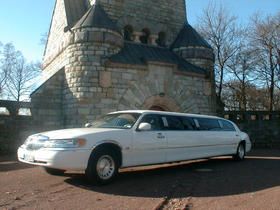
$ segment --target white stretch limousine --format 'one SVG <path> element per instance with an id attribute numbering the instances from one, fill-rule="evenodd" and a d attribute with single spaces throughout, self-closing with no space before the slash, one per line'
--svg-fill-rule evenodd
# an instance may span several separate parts
<path id="1" fill-rule="evenodd" d="M 46 171 L 51 174 L 62 174 L 67 170 L 79 170 L 84 171 L 89 180 L 95 183 L 105 184 L 109 182 L 116 176 L 119 168 L 180 161 L 226 155 L 232 155 L 235 159 L 240 160 L 244 159 L 245 153 L 251 150 L 251 143 L 247 134 L 240 131 L 238 127 L 230 121 L 218 117 L 201 115 L 139 110 L 140 111 L 125 111 L 110 113 L 92 123 L 87 124 L 87 128 L 80 128 L 51 131 L 37 134 L 28 137 L 24 144 L 18 150 L 18 159 L 23 162 L 45 167 Z"/>

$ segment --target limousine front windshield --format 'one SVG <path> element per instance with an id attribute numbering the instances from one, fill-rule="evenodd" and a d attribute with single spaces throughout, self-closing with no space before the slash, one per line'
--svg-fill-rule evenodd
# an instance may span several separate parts
<path id="1" fill-rule="evenodd" d="M 120 113 L 116 114 L 110 114 L 103 116 L 97 120 L 91 123 L 91 127 L 96 128 L 111 128 L 124 129 L 128 129 L 132 128 L 135 123 L 141 114 L 135 113 Z"/>

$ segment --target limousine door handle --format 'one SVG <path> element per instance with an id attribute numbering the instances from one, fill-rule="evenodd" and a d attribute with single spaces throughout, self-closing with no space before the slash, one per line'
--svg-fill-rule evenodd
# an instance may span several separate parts
<path id="1" fill-rule="evenodd" d="M 162 133 L 158 133 L 157 136 L 158 139 L 164 139 L 165 137 Z"/>

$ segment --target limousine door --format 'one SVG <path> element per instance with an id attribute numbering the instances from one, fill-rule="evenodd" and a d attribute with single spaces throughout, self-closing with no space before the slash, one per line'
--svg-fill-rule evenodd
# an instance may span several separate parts
<path id="1" fill-rule="evenodd" d="M 133 149 L 132 153 L 133 159 L 133 164 L 136 165 L 143 165 L 148 164 L 161 163 L 166 161 L 166 157 L 167 139 L 165 135 L 165 133 L 162 129 L 162 120 L 160 116 L 160 115 L 153 114 L 150 114 L 146 115 L 142 118 L 140 123 L 145 122 L 151 124 L 151 130 L 147 131 L 141 131 L 137 130 L 134 132 L 133 143 Z"/>
<path id="2" fill-rule="evenodd" d="M 166 123 L 166 134 L 168 139 L 167 162 L 177 161 L 184 160 L 199 158 L 203 156 L 205 148 L 201 146 L 205 143 L 204 139 L 200 138 L 199 132 L 195 130 L 196 128 L 194 121 L 190 118 L 186 117 L 170 116 L 164 116 Z"/>
<path id="3" fill-rule="evenodd" d="M 205 141 L 205 151 L 204 155 L 207 156 L 213 156 L 230 154 L 234 154 L 236 151 L 237 146 L 239 137 L 237 133 L 234 129 L 228 129 L 219 122 L 221 120 L 213 119 L 202 118 L 198 118 L 196 119 L 195 119 L 199 125 L 200 134 L 200 138 L 203 138 Z"/>

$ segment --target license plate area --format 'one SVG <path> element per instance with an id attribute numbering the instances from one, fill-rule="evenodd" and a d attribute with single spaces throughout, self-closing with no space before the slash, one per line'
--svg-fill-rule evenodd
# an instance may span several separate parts
<path id="1" fill-rule="evenodd" d="M 34 155 L 32 154 L 24 154 L 23 157 L 24 160 L 28 162 L 34 162 Z"/>

